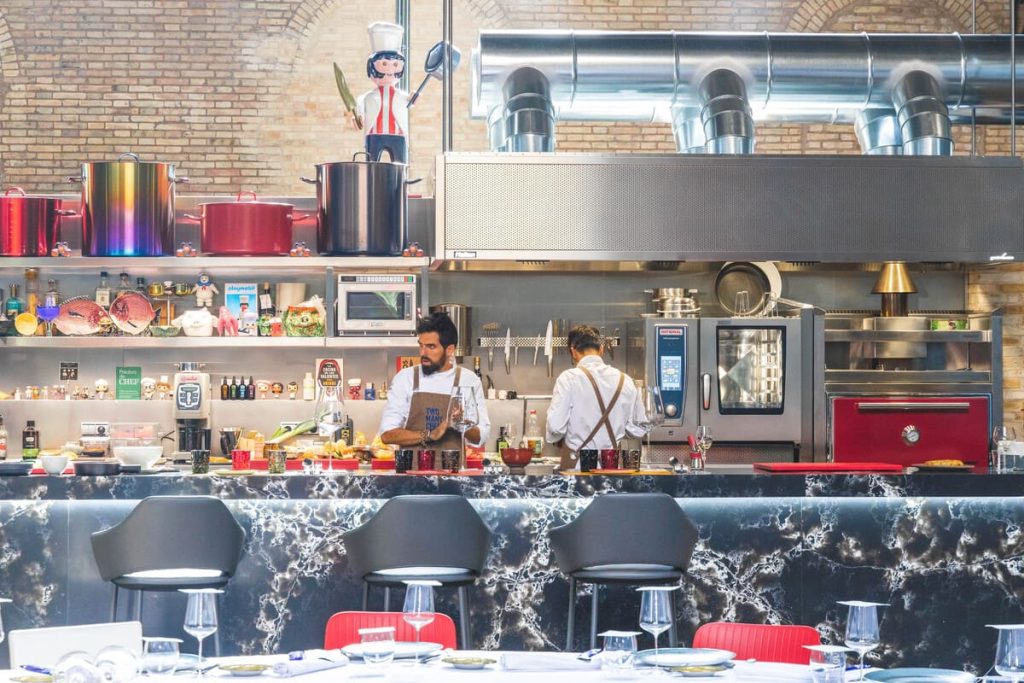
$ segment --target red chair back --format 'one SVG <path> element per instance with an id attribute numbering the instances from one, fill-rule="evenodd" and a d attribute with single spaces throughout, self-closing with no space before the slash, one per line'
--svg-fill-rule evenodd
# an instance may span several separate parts
<path id="1" fill-rule="evenodd" d="M 405 622 L 401 612 L 375 612 L 347 611 L 333 614 L 326 626 L 324 649 L 337 649 L 347 645 L 360 642 L 359 629 L 390 626 L 395 628 L 395 641 L 416 641 L 415 629 Z M 445 614 L 435 613 L 434 621 L 421 628 L 420 641 L 440 643 L 444 648 L 456 649 L 456 631 L 454 621 Z"/>
<path id="2" fill-rule="evenodd" d="M 819 633 L 812 627 L 800 625 L 768 625 L 720 622 L 701 625 L 694 634 L 693 647 L 717 648 L 735 652 L 738 659 L 755 659 L 759 661 L 801 664 L 807 664 L 811 654 L 803 645 L 818 645 L 821 641 Z"/>

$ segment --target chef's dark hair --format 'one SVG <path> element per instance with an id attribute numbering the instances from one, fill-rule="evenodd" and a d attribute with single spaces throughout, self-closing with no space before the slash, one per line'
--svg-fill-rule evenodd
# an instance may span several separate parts
<path id="1" fill-rule="evenodd" d="M 600 351 L 603 343 L 603 335 L 595 327 L 588 325 L 580 325 L 575 327 L 568 333 L 567 342 L 569 347 L 581 353 L 586 350 L 591 350 Z"/>
<path id="2" fill-rule="evenodd" d="M 401 71 L 395 74 L 397 78 L 401 78 L 404 74 L 405 66 L 405 58 L 400 52 L 389 50 L 374 52 L 369 58 L 367 62 L 367 76 L 371 78 L 379 78 L 385 76 L 374 67 L 374 62 L 380 59 L 396 59 L 401 61 L 403 65 Z"/>
<path id="3" fill-rule="evenodd" d="M 419 334 L 434 332 L 438 334 L 441 346 L 445 348 L 458 344 L 458 332 L 456 326 L 448 315 L 443 312 L 436 312 L 424 317 L 420 318 L 417 324 L 416 333 Z"/>

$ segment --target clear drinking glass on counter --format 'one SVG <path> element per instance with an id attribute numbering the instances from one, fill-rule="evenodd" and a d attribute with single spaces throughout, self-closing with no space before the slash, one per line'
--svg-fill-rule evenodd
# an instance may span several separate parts
<path id="1" fill-rule="evenodd" d="M 633 658 L 637 650 L 637 642 L 636 638 L 639 632 L 629 631 L 607 631 L 599 634 L 603 639 L 603 649 L 599 656 L 602 670 L 614 674 L 618 672 L 627 671 L 633 668 Z"/>
<path id="2" fill-rule="evenodd" d="M 395 627 L 377 627 L 357 630 L 361 640 L 363 660 L 369 667 L 385 668 L 393 661 L 395 652 Z"/>
<path id="3" fill-rule="evenodd" d="M 172 673 L 177 666 L 180 654 L 181 640 L 176 638 L 143 637 L 143 667 L 146 673 L 153 675 Z"/>
<path id="4" fill-rule="evenodd" d="M 1008 467 L 1007 456 L 1011 445 L 1016 439 L 1016 433 L 1014 427 L 1000 425 L 993 428 L 992 439 L 993 448 L 990 458 L 990 466 L 996 472 L 1005 472 L 1012 471 L 1012 467 Z"/>
<path id="5" fill-rule="evenodd" d="M 803 646 L 809 650 L 809 665 L 812 683 L 843 683 L 845 676 L 845 672 L 847 655 L 851 650 L 845 647 L 832 645 Z"/>

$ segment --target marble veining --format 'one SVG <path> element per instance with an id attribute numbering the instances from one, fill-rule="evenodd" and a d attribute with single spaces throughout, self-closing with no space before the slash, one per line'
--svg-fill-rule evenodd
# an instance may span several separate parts
<path id="1" fill-rule="evenodd" d="M 348 475 L 224 478 L 214 476 L 0 477 L 0 592 L 16 600 L 3 614 L 7 629 L 107 620 L 112 589 L 98 578 L 88 535 L 122 520 L 137 500 L 148 495 L 203 494 L 222 497 L 246 531 L 245 554 L 222 602 L 221 631 L 224 653 L 281 652 L 320 644 L 327 619 L 336 611 L 360 609 L 362 586 L 350 572 L 341 534 L 368 520 L 385 500 L 396 495 L 447 493 L 467 496 L 493 532 L 486 572 L 470 595 L 475 648 L 558 649 L 564 646 L 569 586 L 552 559 L 547 531 L 572 520 L 594 496 L 614 492 L 660 491 L 674 495 L 699 528 L 699 541 L 677 602 L 681 638 L 687 642 L 700 624 L 715 620 L 812 624 L 827 642 L 841 643 L 847 611 L 835 601 L 856 598 L 890 603 L 882 614 L 882 646 L 867 658 L 873 663 L 987 669 L 994 653 L 995 634 L 984 624 L 1022 621 L 1024 586 L 1024 477 L 1017 475 L 790 475 L 784 476 L 708 474 L 677 477 L 517 477 L 506 475 L 463 477 L 355 476 Z M 146 635 L 182 635 L 183 595 L 147 595 L 143 614 Z M 637 628 L 639 598 L 630 586 L 602 589 L 599 628 Z M 583 589 L 577 598 L 576 648 L 586 647 L 590 597 Z M 438 591 L 438 609 L 456 616 L 454 591 Z M 382 591 L 376 590 L 370 607 L 383 607 Z M 392 596 L 391 609 L 401 609 L 401 594 Z"/>

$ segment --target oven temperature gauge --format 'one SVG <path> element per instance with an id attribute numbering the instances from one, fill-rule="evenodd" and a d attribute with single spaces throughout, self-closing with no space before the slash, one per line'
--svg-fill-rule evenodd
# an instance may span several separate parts
<path id="1" fill-rule="evenodd" d="M 901 436 L 905 444 L 909 446 L 914 446 L 919 442 L 921 435 L 918 429 L 913 425 L 906 425 L 901 432 Z"/>

